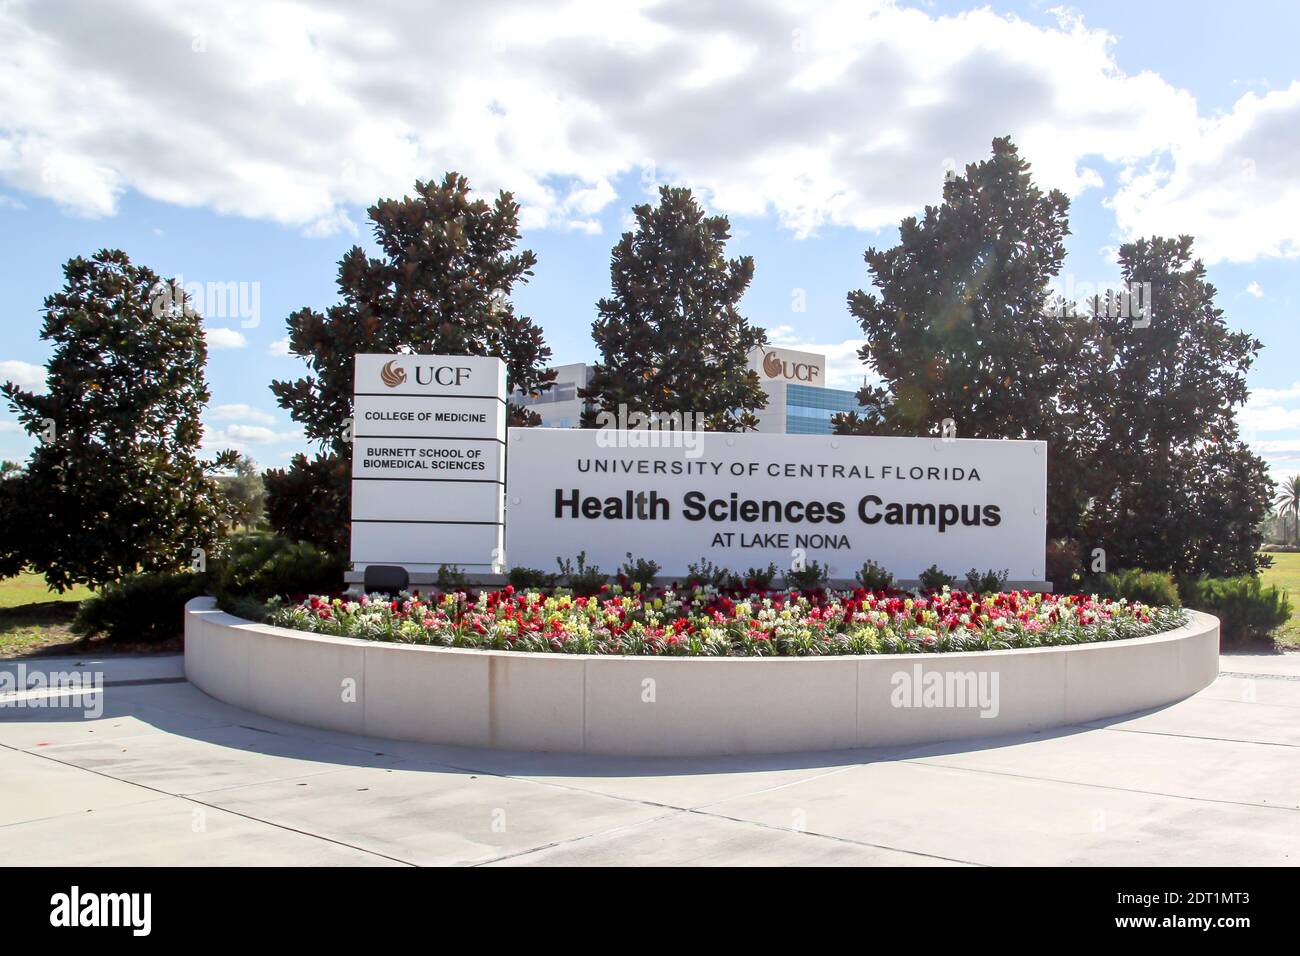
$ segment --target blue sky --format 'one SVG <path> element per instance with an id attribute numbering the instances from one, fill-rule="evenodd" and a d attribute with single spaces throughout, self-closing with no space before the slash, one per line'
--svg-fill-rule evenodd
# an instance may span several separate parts
<path id="1" fill-rule="evenodd" d="M 59 287 L 65 259 L 114 246 L 161 273 L 258 292 L 259 317 L 209 315 L 211 407 L 206 420 L 212 447 L 239 447 L 264 466 L 279 465 L 303 445 L 266 383 L 302 373 L 301 363 L 283 353 L 284 319 L 294 308 L 332 304 L 337 259 L 354 243 L 369 245 L 365 205 L 456 168 L 483 192 L 511 188 L 524 206 L 525 242 L 540 258 L 535 278 L 515 295 L 518 308 L 542 324 L 558 363 L 591 359 L 594 304 L 608 289 L 608 254 L 634 205 L 662 182 L 686 183 L 734 224 L 733 253 L 754 255 L 757 273 L 743 310 L 780 342 L 828 352 L 833 384 L 854 385 L 864 372 L 853 355 L 860 333 L 845 309 L 845 293 L 867 285 L 863 249 L 896 241 L 898 218 L 938 200 L 945 166 L 983 159 L 993 135 L 1010 134 L 1033 164 L 1041 185 L 1064 188 L 1073 198 L 1065 281 L 1104 284 L 1114 280 L 1113 249 L 1134 235 L 1193 233 L 1230 322 L 1264 341 L 1242 427 L 1279 476 L 1300 471 L 1300 371 L 1294 367 L 1300 298 L 1300 77 L 1291 48 L 1300 32 L 1300 5 L 1289 3 L 1007 3 L 645 4 L 459 4 L 435 14 L 412 0 L 360 8 L 342 2 L 260 5 L 123 0 L 91 6 L 51 0 L 0 7 L 0 376 L 35 385 L 48 352 L 38 336 L 42 298 Z M 24 458 L 32 443 L 0 408 L 0 458 Z"/>

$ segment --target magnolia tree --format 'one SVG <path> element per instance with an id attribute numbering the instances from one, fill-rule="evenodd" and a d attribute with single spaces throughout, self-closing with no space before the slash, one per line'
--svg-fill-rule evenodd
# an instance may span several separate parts
<path id="1" fill-rule="evenodd" d="M 1033 184 L 1028 165 L 1008 139 L 997 139 L 991 157 L 945 182 L 943 203 L 901 223 L 899 245 L 865 253 L 875 290 L 852 292 L 847 299 L 867 338 L 860 356 L 881 382 L 858 393 L 864 410 L 835 419 L 839 433 L 1042 439 L 1049 443 L 1048 534 L 1092 569 L 1140 565 L 1183 573 L 1236 574 L 1255 570 L 1260 523 L 1271 495 L 1263 463 L 1240 442 L 1235 411 L 1246 399 L 1245 374 L 1261 343 L 1226 326 L 1201 263 L 1191 257 L 1191 238 L 1142 240 L 1122 247 L 1119 256 L 1124 290 L 1142 289 L 1133 308 L 1114 308 L 1115 298 L 1049 306 L 1049 283 L 1061 272 L 1069 202 L 1058 192 L 1044 193 Z"/>
<path id="2" fill-rule="evenodd" d="M 1191 237 L 1155 238 L 1122 245 L 1118 257 L 1124 284 L 1149 288 L 1149 306 L 1140 318 L 1126 317 L 1094 300 L 1088 313 L 1090 334 L 1080 368 L 1061 399 L 1071 410 L 1078 427 L 1060 438 L 1066 466 L 1074 470 L 1080 493 L 1072 515 L 1082 540 L 1104 549 L 1107 560 L 1117 566 L 1145 566 L 1178 572 L 1227 575 L 1253 572 L 1273 491 L 1265 462 L 1241 441 L 1236 416 L 1247 397 L 1246 374 L 1262 344 L 1247 333 L 1229 330 L 1201 262 L 1193 258 Z"/>
<path id="3" fill-rule="evenodd" d="M 544 369 L 551 354 L 538 327 L 527 317 L 516 314 L 509 298 L 514 286 L 530 277 L 537 258 L 530 250 L 514 251 L 519 240 L 518 207 L 509 193 L 500 193 L 493 203 L 472 198 L 467 179 L 449 172 L 440 183 L 416 182 L 415 196 L 380 201 L 368 210 L 380 255 L 372 258 L 356 245 L 340 260 L 337 280 L 339 302 L 322 313 L 305 307 L 288 318 L 289 349 L 306 361 L 312 374 L 293 381 L 276 381 L 270 386 L 279 403 L 320 447 L 315 456 L 296 455 L 288 468 L 266 472 L 268 519 L 279 533 L 342 553 L 348 546 L 350 516 L 349 478 L 354 355 L 358 353 L 398 353 L 497 356 L 504 360 L 511 392 L 537 393 L 550 387 L 555 374 Z M 539 417 L 513 402 L 509 415 L 513 425 L 537 425 Z"/>
<path id="4" fill-rule="evenodd" d="M 1049 284 L 1062 267 L 1069 200 L 1059 191 L 1044 193 L 1033 184 L 1028 165 L 1008 139 L 994 140 L 992 157 L 945 181 L 942 203 L 900 223 L 900 243 L 888 249 L 871 248 L 864 254 L 875 289 L 849 293 L 848 306 L 867 337 L 859 356 L 883 382 L 858 392 L 865 412 L 844 419 L 841 430 L 880 434 L 937 434 L 946 428 L 962 437 L 1034 437 L 1058 427 L 1062 416 L 1055 397 L 1075 373 L 1084 323 L 1066 313 L 1044 314 Z"/>
<path id="5" fill-rule="evenodd" d="M 199 316 L 188 307 L 183 294 L 145 267 L 133 265 L 124 251 L 104 250 L 89 259 L 77 257 L 64 264 L 65 288 L 46 298 L 41 338 L 53 344 L 44 393 L 35 393 L 6 382 L 0 390 L 36 444 L 25 469 L 0 482 L 0 574 L 11 575 L 27 567 L 44 574 L 49 585 L 60 592 L 78 583 L 97 588 L 137 571 L 170 571 L 200 565 L 219 537 L 225 504 L 209 473 L 232 462 L 229 453 L 208 464 L 197 458 L 202 434 L 200 415 L 209 397 L 204 374 L 206 349 Z"/>
<path id="6" fill-rule="evenodd" d="M 592 332 L 601 357 L 586 388 L 579 394 L 591 404 L 583 419 L 586 428 L 597 424 L 602 412 L 617 415 L 624 411 L 687 417 L 688 426 L 723 432 L 758 427 L 754 412 L 767 404 L 757 376 L 747 365 L 749 350 L 767 341 L 763 330 L 749 324 L 737 307 L 754 274 L 752 257 L 725 258 L 731 228 L 725 216 L 706 217 L 688 189 L 661 187 L 659 204 L 635 206 L 636 228 L 624 234 L 611 253 L 611 296 L 600 300 Z"/>

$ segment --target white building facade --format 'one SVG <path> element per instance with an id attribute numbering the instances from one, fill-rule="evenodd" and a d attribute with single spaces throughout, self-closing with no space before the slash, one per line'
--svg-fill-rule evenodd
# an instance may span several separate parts
<path id="1" fill-rule="evenodd" d="M 537 413 L 541 418 L 543 427 L 560 428 L 581 428 L 581 416 L 586 404 L 577 396 L 578 389 L 586 387 L 591 375 L 592 367 L 584 363 L 573 363 L 553 368 L 557 374 L 553 386 L 535 397 L 516 392 L 511 395 L 511 401 Z"/>
<path id="2" fill-rule="evenodd" d="M 766 408 L 757 413 L 760 433 L 805 434 L 832 434 L 831 417 L 842 412 L 855 411 L 860 408 L 854 391 L 826 388 L 826 357 L 819 354 L 775 347 L 758 347 L 749 354 L 749 367 L 757 374 L 768 401 Z M 553 388 L 534 398 L 514 393 L 512 400 L 539 414 L 544 427 L 567 428 L 581 427 L 581 416 L 585 404 L 577 395 L 577 390 L 587 386 L 593 369 L 585 363 L 574 363 L 556 367 L 557 376 Z"/>

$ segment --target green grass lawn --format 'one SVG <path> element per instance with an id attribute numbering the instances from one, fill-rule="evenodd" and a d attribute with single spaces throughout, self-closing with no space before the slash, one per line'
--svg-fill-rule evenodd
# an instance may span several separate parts
<path id="1" fill-rule="evenodd" d="M 14 577 L 0 580 L 0 657 L 18 656 L 57 645 L 66 644 L 77 640 L 70 627 L 79 602 L 91 593 L 87 588 L 79 587 L 62 594 L 49 591 L 41 574 L 24 573 Z"/>
<path id="2" fill-rule="evenodd" d="M 1289 592 L 1292 609 L 1292 616 L 1289 622 L 1281 627 L 1273 635 L 1277 643 L 1300 647 L 1300 553 L 1278 553 L 1270 553 L 1274 563 L 1273 567 L 1262 571 L 1261 578 L 1265 586 L 1275 584 Z"/>

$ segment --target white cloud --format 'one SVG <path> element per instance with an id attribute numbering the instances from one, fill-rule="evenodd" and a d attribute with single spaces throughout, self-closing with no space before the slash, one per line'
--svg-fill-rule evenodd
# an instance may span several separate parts
<path id="1" fill-rule="evenodd" d="M 1300 432 L 1300 407 L 1288 407 L 1300 399 L 1300 381 L 1287 388 L 1261 388 L 1252 391 L 1248 403 L 1237 413 L 1242 436 L 1252 449 L 1264 459 L 1274 480 L 1280 480 L 1297 469 L 1293 466 L 1300 465 L 1300 438 L 1292 437 Z M 1282 437 L 1261 437 L 1261 435 L 1278 435 Z"/>
<path id="2" fill-rule="evenodd" d="M 280 357 L 286 357 L 292 355 L 288 335 L 279 339 L 275 340 L 268 346 L 267 353 L 273 356 Z"/>
<path id="3" fill-rule="evenodd" d="M 1300 381 L 1287 388 L 1280 389 L 1258 388 L 1251 391 L 1249 400 L 1251 405 L 1270 404 L 1291 399 L 1300 398 Z"/>
<path id="4" fill-rule="evenodd" d="M 246 337 L 237 330 L 227 328 L 218 327 L 205 329 L 205 337 L 209 348 L 214 350 L 223 349 L 237 349 L 245 347 L 247 343 Z"/>
<path id="5" fill-rule="evenodd" d="M 204 437 L 201 445 L 208 453 L 229 447 L 244 452 L 258 445 L 264 453 L 265 446 L 290 445 L 298 447 L 304 444 L 305 437 L 300 427 L 282 418 L 273 412 L 245 403 L 226 403 L 209 406 L 203 414 Z"/>
<path id="6" fill-rule="evenodd" d="M 612 186 L 606 179 L 602 179 L 590 186 L 574 188 L 565 199 L 563 203 L 565 209 L 575 213 L 589 215 L 597 213 L 617 198 Z"/>
<path id="7" fill-rule="evenodd" d="M 21 424 L 15 421 L 7 420 L 0 420 L 0 433 L 18 433 L 23 431 Z"/>
<path id="8" fill-rule="evenodd" d="M 1045 27 L 983 9 L 943 17 L 883 0 L 825 1 L 799 8 L 776 2 L 729 6 L 684 0 L 614 5 L 594 0 L 447 6 L 431 17 L 423 0 L 403 0 L 364 10 L 333 2 L 265 4 L 244 0 L 125 0 L 111 5 L 47 0 L 0 6 L 0 180 L 84 215 L 111 215 L 128 188 L 153 199 L 275 221 L 318 235 L 354 230 L 348 210 L 453 168 L 466 173 L 481 194 L 509 187 L 523 206 L 523 226 L 597 231 L 620 176 L 693 185 L 721 212 L 774 215 L 802 235 L 824 223 L 869 228 L 889 226 L 938 196 L 946 161 L 959 166 L 986 156 L 992 137 L 1011 132 L 1044 184 L 1074 193 L 1105 186 L 1097 161 L 1128 167 L 1196 141 L 1201 129 L 1194 98 L 1152 73 L 1125 74 L 1111 55 L 1112 36 L 1067 15 Z M 1199 201 L 1196 189 L 1152 195 L 1129 176 L 1122 210 Z"/>
<path id="9" fill-rule="evenodd" d="M 1300 177 L 1295 157 L 1300 150 L 1300 84 L 1299 80 L 1286 89 L 1260 95 L 1245 93 L 1227 114 L 1186 127 L 1175 138 L 1169 151 L 1130 169 L 1114 201 L 1118 223 L 1124 236 L 1190 233 L 1198 238 L 1197 253 L 1208 262 L 1249 261 L 1263 256 L 1300 257 Z"/>
<path id="10" fill-rule="evenodd" d="M 327 213 L 312 220 L 303 227 L 303 234 L 310 238 L 326 238 L 340 234 L 357 235 L 358 227 L 345 209 L 332 209 Z"/>
<path id="11" fill-rule="evenodd" d="M 291 446 L 288 450 L 282 447 L 279 452 L 283 458 L 295 451 L 305 449 L 306 441 L 303 432 L 295 427 L 281 430 L 263 425 L 237 423 L 215 428 L 205 424 L 201 447 L 206 454 L 213 454 L 226 448 L 245 453 L 256 450 L 263 458 L 269 449 L 274 450 L 274 446 Z"/>
<path id="12" fill-rule="evenodd" d="M 1245 291 L 1254 298 L 1264 298 L 1264 292 L 1258 281 L 1253 281 L 1248 284 Z"/>
<path id="13" fill-rule="evenodd" d="M 44 392 L 46 382 L 46 369 L 42 366 L 18 360 L 1 360 L 0 365 L 0 382 L 11 381 L 17 385 L 29 391 Z"/>
<path id="14" fill-rule="evenodd" d="M 269 444 L 278 442 L 302 440 L 302 432 L 292 430 L 280 432 L 264 426 L 254 425 L 235 424 L 222 429 L 217 433 L 229 436 L 233 441 L 260 444 Z"/>
<path id="15" fill-rule="evenodd" d="M 1243 433 L 1249 435 L 1260 432 L 1266 432 L 1300 428 L 1300 409 L 1288 409 L 1278 405 L 1263 405 L 1252 402 L 1241 409 L 1238 416 Z"/>
<path id="16" fill-rule="evenodd" d="M 205 418 L 212 421 L 237 421 L 244 420 L 268 424 L 275 423 L 275 417 L 271 414 L 246 404 L 222 404 L 208 408 Z"/>
<path id="17" fill-rule="evenodd" d="M 602 231 L 602 227 L 599 221 L 592 219 L 582 220 L 575 219 L 564 222 L 564 228 L 569 231 L 578 231 L 590 235 L 599 235 Z"/>

